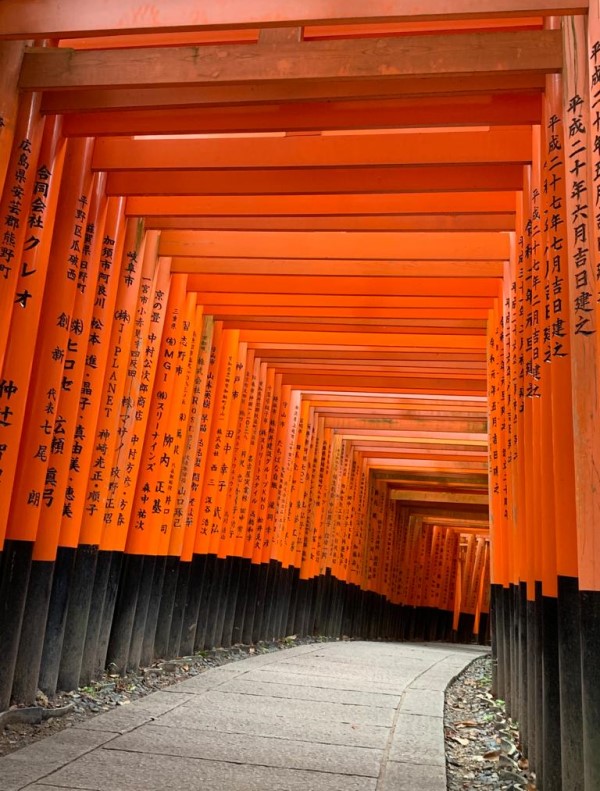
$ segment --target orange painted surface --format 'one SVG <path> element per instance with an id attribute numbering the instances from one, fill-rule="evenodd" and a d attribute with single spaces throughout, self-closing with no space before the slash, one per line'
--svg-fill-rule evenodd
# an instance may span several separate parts
<path id="1" fill-rule="evenodd" d="M 92 140 L 82 140 L 69 145 L 62 176 L 60 204 L 56 216 L 56 224 L 50 256 L 62 265 L 50 268 L 46 280 L 43 309 L 39 326 L 35 352 L 36 364 L 33 370 L 11 499 L 6 532 L 6 538 L 33 541 L 36 537 L 39 514 L 44 505 L 44 497 L 52 444 L 60 440 L 67 416 L 61 413 L 60 402 L 61 396 L 73 387 L 67 361 L 73 348 L 70 332 L 77 328 L 83 335 L 84 327 L 73 322 L 73 312 L 77 291 L 77 281 L 86 222 L 88 216 L 92 176 L 89 167 L 92 150 Z"/>
<path id="2" fill-rule="evenodd" d="M 177 414 L 172 408 L 176 402 L 175 385 L 177 377 L 176 366 L 176 355 L 187 311 L 185 276 L 177 275 L 172 277 L 168 298 L 162 337 L 158 346 L 158 360 L 150 404 L 150 408 L 141 455 L 141 464 L 133 502 L 134 522 L 127 536 L 126 551 L 132 554 L 156 555 L 165 553 L 168 547 L 168 539 L 172 513 L 167 506 L 168 473 L 171 461 L 171 455 L 177 429 Z"/>
<path id="3" fill-rule="evenodd" d="M 109 497 L 105 504 L 101 548 L 110 551 L 123 551 L 131 522 L 134 517 L 133 504 L 136 483 L 142 463 L 141 448 L 150 415 L 151 395 L 158 365 L 157 343 L 162 334 L 166 318 L 167 300 L 170 287 L 169 260 L 163 259 L 155 260 L 155 244 L 147 244 L 144 254 L 141 281 L 136 308 L 136 322 L 129 350 L 128 376 L 119 417 L 119 433 L 120 439 L 113 458 L 109 488 Z"/>
<path id="4" fill-rule="evenodd" d="M 176 32 L 188 29 L 238 28 L 243 29 L 270 26 L 319 25 L 348 25 L 399 22 L 432 22 L 458 19 L 535 16 L 553 14 L 582 13 L 586 7 L 580 0 L 559 0 L 544 3 L 545 9 L 542 13 L 536 3 L 495 0 L 475 4 L 467 0 L 458 0 L 453 5 L 436 3 L 406 2 L 391 5 L 380 1 L 372 3 L 367 11 L 361 3 L 354 2 L 329 4 L 326 14 L 319 3 L 291 2 L 283 8 L 275 2 L 263 2 L 251 7 L 239 2 L 230 3 L 225 7 L 205 8 L 200 11 L 178 2 L 156 14 L 148 14 L 147 22 L 143 16 L 136 22 L 136 2 L 117 2 L 113 0 L 104 3 L 101 9 L 83 8 L 71 1 L 61 7 L 59 17 L 45 9 L 40 10 L 36 3 L 11 0 L 4 5 L 2 20 L 5 34 L 14 36 L 59 34 L 62 39 L 84 34 L 93 36 L 109 34 L 153 33 L 172 30 Z"/>
<path id="5" fill-rule="evenodd" d="M 107 200 L 104 194 L 104 175 L 96 174 L 90 188 L 89 210 L 79 264 L 76 290 L 67 342 L 62 385 L 57 404 L 57 413 L 48 458 L 48 463 L 42 496 L 44 507 L 40 509 L 36 539 L 33 554 L 33 560 L 54 561 L 59 542 L 65 545 L 61 524 L 70 493 L 67 486 L 71 465 L 71 451 L 78 428 L 81 391 L 84 378 L 89 335 L 92 331 L 91 322 L 99 277 L 103 235 L 106 220 Z M 67 547 L 75 545 L 78 537 L 78 524 L 72 530 L 74 534 L 74 543 L 66 542 Z"/>
<path id="6" fill-rule="evenodd" d="M 206 170 L 209 162 L 211 169 L 257 169 L 266 170 L 292 167 L 305 169 L 413 165 L 434 165 L 488 163 L 524 164 L 531 161 L 531 137 L 527 130 L 500 130 L 480 132 L 450 131 L 437 135 L 436 146 L 432 147 L 426 136 L 417 133 L 364 136 L 343 135 L 319 136 L 293 136 L 249 139 L 215 139 L 183 140 L 175 149 L 169 140 L 131 140 L 123 138 L 103 138 L 96 143 L 92 163 L 93 170 L 121 171 L 126 163 L 127 170 L 160 172 L 166 170 Z"/>
<path id="7" fill-rule="evenodd" d="M 133 331 L 133 322 L 142 274 L 140 263 L 143 240 L 142 229 L 137 221 L 129 219 L 121 245 L 117 248 L 116 237 L 111 237 L 113 244 L 105 243 L 103 259 L 111 270 L 117 261 L 118 270 L 111 274 L 110 293 L 116 288 L 116 295 L 110 298 L 109 303 L 113 301 L 115 321 L 108 322 L 104 310 L 97 319 L 91 336 L 95 346 L 103 345 L 106 356 L 102 380 L 90 374 L 93 379 L 94 389 L 80 404 L 85 427 L 79 439 L 83 449 L 78 467 L 87 483 L 83 485 L 84 498 L 80 529 L 80 543 L 94 545 L 100 544 L 104 526 L 104 507 L 109 491 L 113 455 L 118 443 L 118 430 L 120 414 L 120 401 L 123 395 L 127 374 L 127 357 Z M 147 274 L 153 271 L 150 256 L 144 256 Z"/>
<path id="8" fill-rule="evenodd" d="M 0 198 L 0 228 L 2 232 L 2 244 L 0 248 L 0 338 L 0 369 L 3 362 L 12 314 L 16 300 L 21 301 L 16 291 L 20 271 L 19 266 L 21 257 L 32 249 L 28 227 L 21 219 L 23 208 L 31 205 L 44 126 L 44 121 L 40 115 L 40 93 L 26 93 L 19 104 L 9 155 L 5 152 L 3 156 L 7 161 L 6 173 Z M 43 197 L 39 207 L 40 211 L 45 210 Z"/>
<path id="9" fill-rule="evenodd" d="M 39 206 L 39 212 L 30 211 L 30 216 L 38 217 L 41 227 L 35 236 L 40 241 L 31 251 L 25 267 L 20 270 L 15 293 L 32 296 L 23 298 L 28 308 L 12 313 L 5 350 L 0 354 L 4 359 L 1 369 L 3 382 L 9 387 L 3 387 L 0 396 L 0 408 L 2 412 L 0 423 L 0 458 L 2 473 L 0 477 L 0 545 L 4 541 L 12 487 L 16 472 L 20 440 L 25 419 L 29 385 L 31 381 L 36 343 L 48 266 L 63 167 L 65 143 L 60 134 L 60 120 L 46 126 L 41 146 L 38 167 L 38 188 L 47 193 L 44 207 Z"/>

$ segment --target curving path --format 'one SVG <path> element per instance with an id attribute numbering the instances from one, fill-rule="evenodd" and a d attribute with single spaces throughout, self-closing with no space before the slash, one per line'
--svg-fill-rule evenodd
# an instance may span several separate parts
<path id="1" fill-rule="evenodd" d="M 444 689 L 452 678 L 482 650 L 476 647 L 441 644 L 338 642 L 315 644 L 255 657 L 207 671 L 126 707 L 116 709 L 0 759 L 0 791 L 85 789 L 92 791 L 332 791 L 446 791 L 443 725 Z"/>

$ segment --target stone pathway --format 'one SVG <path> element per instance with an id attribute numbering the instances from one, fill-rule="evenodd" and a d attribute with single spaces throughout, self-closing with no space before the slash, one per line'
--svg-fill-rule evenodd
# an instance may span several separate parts
<path id="1" fill-rule="evenodd" d="M 0 791 L 81 789 L 87 791 L 319 791 L 446 791 L 443 721 L 445 686 L 482 650 L 477 647 L 440 644 L 337 642 L 307 645 L 274 654 L 265 654 L 213 669 L 126 706 L 91 719 L 0 759 Z"/>

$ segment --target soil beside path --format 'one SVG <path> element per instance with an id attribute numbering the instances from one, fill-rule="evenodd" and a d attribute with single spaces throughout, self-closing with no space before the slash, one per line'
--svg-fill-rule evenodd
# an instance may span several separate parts
<path id="1" fill-rule="evenodd" d="M 492 658 L 488 654 L 469 665 L 448 688 L 446 694 L 445 721 L 448 785 L 448 791 L 536 791 L 535 777 L 529 770 L 528 763 L 521 753 L 517 724 L 507 717 L 503 701 L 495 699 L 491 693 Z"/>

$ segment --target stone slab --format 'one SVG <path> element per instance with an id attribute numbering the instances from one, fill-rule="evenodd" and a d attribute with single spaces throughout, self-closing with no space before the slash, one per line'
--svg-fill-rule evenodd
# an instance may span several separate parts
<path id="1" fill-rule="evenodd" d="M 396 725 L 392 739 L 389 755 L 389 760 L 410 763 L 441 766 L 445 766 L 445 742 L 443 730 L 437 717 L 432 717 L 413 714 L 406 714 L 400 713 Z M 115 744 L 112 740 L 108 746 Z"/>
<path id="2" fill-rule="evenodd" d="M 98 750 L 81 758 L 47 777 L 48 784 L 71 789 L 83 789 L 97 791 L 171 791 L 199 791 L 266 791 L 282 791 L 364 791 L 375 791 L 377 782 L 374 778 L 360 777 L 330 773 L 244 765 L 174 756 L 152 755 L 112 750 Z"/>
<path id="3" fill-rule="evenodd" d="M 446 791 L 447 785 L 445 767 L 394 762 L 390 761 L 387 765 L 384 780 L 378 787 L 378 791 Z"/>
<path id="4" fill-rule="evenodd" d="M 426 715 L 432 717 L 443 718 L 444 710 L 444 692 L 440 690 L 424 689 L 418 689 L 413 687 L 409 687 L 402 698 L 401 709 L 402 713 Z"/>
<path id="5" fill-rule="evenodd" d="M 379 692 L 370 692 L 352 691 L 319 687 L 256 681 L 252 674 L 249 674 L 231 681 L 219 688 L 221 692 L 229 694 L 234 693 L 251 696 L 285 698 L 284 699 L 348 704 L 381 708 L 387 708 L 396 709 L 400 701 L 400 695 L 396 695 Z"/>
<path id="6" fill-rule="evenodd" d="M 337 678 L 313 673 L 309 675 L 299 672 L 284 671 L 280 672 L 273 672 L 273 669 L 253 671 L 243 676 L 243 681 L 254 681 L 260 683 L 266 682 L 273 686 L 279 684 L 313 688 L 400 696 L 411 681 L 411 676 L 399 674 L 392 684 L 378 684 L 359 678 Z"/>
<path id="7" fill-rule="evenodd" d="M 175 710 L 191 709 L 195 712 L 202 712 L 208 717 L 215 711 L 230 712 L 234 715 L 241 713 L 252 714 L 259 710 L 273 718 L 277 718 L 283 723 L 290 720 L 306 722 L 320 720 L 328 722 L 348 723 L 358 725 L 365 724 L 389 727 L 393 724 L 394 709 L 341 703 L 300 700 L 241 694 L 213 689 L 202 696 L 195 696 L 192 700 Z"/>
<path id="8" fill-rule="evenodd" d="M 161 727 L 157 725 L 143 727 L 112 740 L 106 745 L 107 749 L 186 757 L 239 764 L 256 765 L 372 777 L 378 777 L 384 750 L 359 747 L 316 743 L 284 738 L 261 737 L 250 733 L 244 735 L 210 731 L 200 732 Z"/>
<path id="9" fill-rule="evenodd" d="M 390 734 L 390 728 L 381 726 L 363 724 L 331 722 L 324 719 L 318 720 L 307 720 L 278 717 L 261 709 L 254 712 L 242 712 L 211 710 L 200 710 L 190 707 L 179 707 L 152 723 L 158 726 L 180 729 L 207 730 L 241 734 L 253 734 L 269 737 L 282 737 L 326 744 L 336 744 L 384 749 Z"/>

